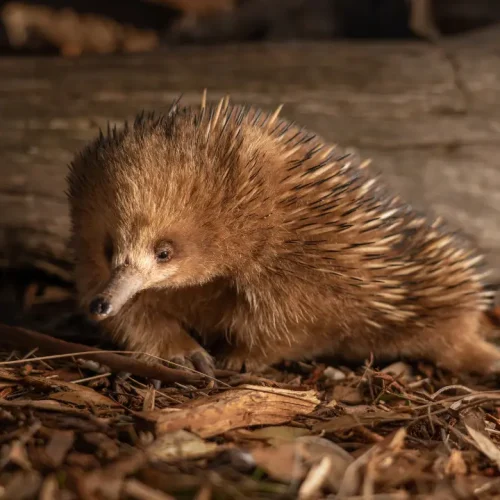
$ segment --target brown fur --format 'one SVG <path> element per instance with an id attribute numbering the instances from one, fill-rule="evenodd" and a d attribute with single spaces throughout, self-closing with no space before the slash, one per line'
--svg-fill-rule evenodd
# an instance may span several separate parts
<path id="1" fill-rule="evenodd" d="M 103 327 L 131 350 L 186 362 L 204 358 L 203 350 L 187 331 L 194 328 L 209 344 L 224 339 L 225 350 L 217 356 L 226 367 L 240 368 L 243 362 L 250 368 L 291 359 L 337 354 L 359 362 L 373 354 L 377 358 L 412 357 L 425 358 L 454 371 L 496 371 L 500 352 L 482 338 L 481 323 L 489 299 L 481 283 L 477 256 L 460 237 L 446 230 L 441 222 L 422 217 L 384 188 L 365 163 L 360 163 L 292 124 L 256 110 L 230 106 L 224 99 L 217 106 L 179 109 L 175 105 L 167 116 L 138 118 L 133 127 L 103 135 L 74 160 L 69 177 L 69 193 L 76 258 L 76 279 L 82 306 L 88 310 L 91 300 L 99 293 L 114 305 L 113 315 L 102 320 Z M 168 262 L 157 262 L 154 254 L 166 245 L 172 255 Z"/>

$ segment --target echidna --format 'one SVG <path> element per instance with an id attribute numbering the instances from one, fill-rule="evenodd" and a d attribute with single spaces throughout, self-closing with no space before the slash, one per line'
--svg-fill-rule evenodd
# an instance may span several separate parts
<path id="1" fill-rule="evenodd" d="M 208 345 L 221 340 L 225 346 L 215 355 L 224 367 L 253 369 L 278 362 L 334 354 L 357 362 L 374 355 L 376 359 L 405 357 L 425 359 L 450 370 L 489 372 L 499 370 L 500 351 L 484 339 L 482 315 L 491 298 L 482 283 L 481 256 L 459 235 L 447 229 L 442 222 L 419 214 L 383 186 L 368 164 L 325 143 L 320 137 L 278 116 L 280 109 L 268 114 L 257 109 L 230 105 L 227 97 L 216 104 L 181 108 L 176 100 L 168 114 L 139 115 L 132 126 L 102 134 L 72 161 L 69 176 L 69 198 L 76 255 L 76 281 L 82 306 L 106 331 L 132 351 L 180 362 L 210 373 L 212 359 L 189 332 L 195 330 Z"/>

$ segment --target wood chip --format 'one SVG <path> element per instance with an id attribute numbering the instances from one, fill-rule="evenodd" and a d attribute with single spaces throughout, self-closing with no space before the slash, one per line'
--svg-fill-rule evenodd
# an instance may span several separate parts
<path id="1" fill-rule="evenodd" d="M 218 435 L 232 429 L 258 425 L 276 425 L 288 422 L 299 415 L 306 415 L 312 412 L 320 402 L 315 391 L 296 391 L 274 388 L 245 385 L 236 389 L 232 389 L 216 395 L 190 402 L 179 407 L 174 410 L 161 410 L 153 412 L 142 412 L 138 415 L 148 422 L 153 424 L 155 432 L 159 434 L 183 429 L 187 429 L 205 438 Z"/>

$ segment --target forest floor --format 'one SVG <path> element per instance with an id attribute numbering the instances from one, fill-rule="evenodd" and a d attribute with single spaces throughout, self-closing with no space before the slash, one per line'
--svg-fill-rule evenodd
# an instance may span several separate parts
<path id="1" fill-rule="evenodd" d="M 378 500 L 500 498 L 500 380 L 445 373 L 424 362 L 348 367 L 331 363 L 295 363 L 258 374 L 217 371 L 213 379 L 173 368 L 152 368 L 124 353 L 97 351 L 105 347 L 76 317 L 66 316 L 67 291 L 55 287 L 42 291 L 32 282 L 23 288 L 19 315 L 12 301 L 18 294 L 0 284 L 0 500 L 37 500 L 296 499 L 344 498 Z M 193 48 L 127 57 L 67 59 L 0 57 L 0 157 L 0 265 L 10 267 L 31 263 L 52 274 L 57 264 L 66 264 L 69 227 L 65 194 L 67 163 L 107 122 L 120 123 L 142 109 L 161 109 L 185 91 L 187 102 L 198 103 L 201 90 L 208 87 L 216 99 L 228 93 L 267 109 L 285 101 L 287 117 L 322 134 L 329 141 L 355 147 L 374 160 L 402 194 L 418 207 L 432 207 L 456 225 L 467 229 L 489 254 L 493 269 L 500 269 L 499 191 L 499 68 L 496 38 L 489 45 L 473 41 L 448 52 L 421 44 L 303 44 Z M 164 381 L 157 391 L 150 379 Z"/>
<path id="2" fill-rule="evenodd" d="M 154 499 L 269 499 L 368 498 L 380 500 L 414 498 L 500 498 L 500 393 L 496 379 L 454 377 L 428 364 L 399 362 L 377 369 L 369 363 L 358 367 L 329 366 L 321 363 L 296 363 L 259 374 L 216 371 L 216 380 L 165 367 L 153 373 L 148 365 L 133 360 L 126 354 L 94 349 L 91 338 L 86 346 L 16 327 L 0 325 L 1 352 L 0 363 L 0 499 Z M 158 391 L 144 374 L 164 379 Z M 127 378 L 120 372 L 132 372 Z"/>

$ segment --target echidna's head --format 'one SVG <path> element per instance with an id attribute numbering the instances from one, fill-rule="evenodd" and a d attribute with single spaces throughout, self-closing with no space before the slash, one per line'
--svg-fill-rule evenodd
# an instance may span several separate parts
<path id="1" fill-rule="evenodd" d="M 241 148 L 235 147 L 230 134 L 212 146 L 205 141 L 192 118 L 182 116 L 176 120 L 167 118 L 159 120 L 142 119 L 131 129 L 101 137 L 73 162 L 69 176 L 69 199 L 73 230 L 73 247 L 76 259 L 76 279 L 82 304 L 94 319 L 102 319 L 117 313 L 124 304 L 140 291 L 153 288 L 182 287 L 203 284 L 217 277 L 228 275 L 246 259 L 251 261 L 260 244 L 256 241 L 266 238 L 265 231 L 256 231 L 252 221 L 263 218 L 256 212 L 269 210 L 265 203 L 257 202 L 254 208 L 238 202 L 238 190 L 250 190 L 247 181 L 238 177 Z M 247 166 L 245 175 L 251 175 L 251 168 Z"/>

